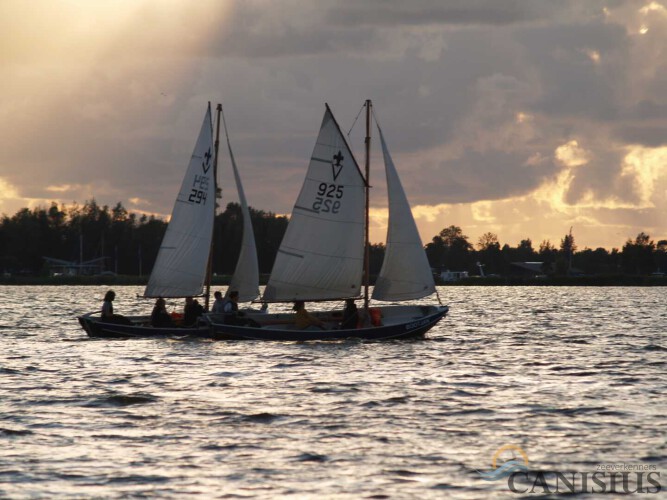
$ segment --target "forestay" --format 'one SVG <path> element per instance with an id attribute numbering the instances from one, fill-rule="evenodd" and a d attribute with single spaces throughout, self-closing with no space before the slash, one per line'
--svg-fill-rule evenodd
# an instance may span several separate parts
<path id="1" fill-rule="evenodd" d="M 215 205 L 215 194 L 213 132 L 210 103 L 180 190 L 173 208 L 170 220 L 151 275 L 144 293 L 144 297 L 182 297 L 202 294 L 207 268 L 211 244 Z"/>
<path id="2" fill-rule="evenodd" d="M 380 274 L 377 279 L 372 296 L 375 300 L 394 301 L 409 300 L 427 296 L 435 292 L 435 286 L 432 274 L 409 204 L 393 162 L 386 145 L 382 132 L 378 126 L 381 142 L 386 172 L 389 206 L 389 219 L 385 255 Z"/>
<path id="3" fill-rule="evenodd" d="M 299 300 L 324 300 L 358 296 L 360 292 L 363 266 L 365 182 L 357 164 L 330 110 L 327 106 L 305 180 L 292 212 L 290 221 L 276 258 L 271 277 L 263 297 L 265 301 L 284 302 Z"/>
<path id="4" fill-rule="evenodd" d="M 235 271 L 230 282 L 227 292 L 228 295 L 231 291 L 238 291 L 239 295 L 239 301 L 246 302 L 256 299 L 259 295 L 259 277 L 257 253 L 250 214 L 244 191 L 225 125 L 228 148 L 241 206 L 243 221 L 243 235 L 241 248 Z"/>

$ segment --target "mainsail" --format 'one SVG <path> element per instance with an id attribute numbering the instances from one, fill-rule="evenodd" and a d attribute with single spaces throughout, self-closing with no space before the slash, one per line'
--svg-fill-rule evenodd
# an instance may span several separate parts
<path id="1" fill-rule="evenodd" d="M 414 299 L 428 296 L 436 291 L 432 273 L 409 204 L 393 162 L 388 150 L 381 130 L 378 125 L 386 172 L 389 206 L 389 219 L 385 255 L 381 271 L 377 279 L 372 296 L 373 299 L 387 301 L 397 301 Z"/>
<path id="2" fill-rule="evenodd" d="M 238 170 L 232 150 L 225 122 L 225 129 L 230 157 L 235 179 L 242 211 L 243 223 L 243 233 L 242 244 L 239 256 L 234 273 L 227 291 L 227 295 L 232 291 L 238 291 L 239 295 L 239 301 L 246 302 L 256 299 L 259 295 L 259 277 L 257 253 L 249 209 Z"/>
<path id="3" fill-rule="evenodd" d="M 263 296 L 264 300 L 272 302 L 285 302 L 297 300 L 325 300 L 359 296 L 363 266 L 365 181 L 339 127 L 327 106 L 302 189 L 293 208 L 292 215 L 275 261 L 272 274 Z"/>
<path id="4" fill-rule="evenodd" d="M 201 295 L 207 272 L 207 266 L 211 245 L 215 206 L 215 193 L 213 131 L 210 104 L 209 105 L 192 156 L 172 211 L 171 217 L 147 286 L 144 293 L 144 297 L 181 297 Z"/>

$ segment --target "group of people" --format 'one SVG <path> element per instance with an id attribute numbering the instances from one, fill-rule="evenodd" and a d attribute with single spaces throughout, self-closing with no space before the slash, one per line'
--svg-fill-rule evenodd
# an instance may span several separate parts
<path id="1" fill-rule="evenodd" d="M 244 313 L 239 311 L 238 305 L 239 297 L 238 291 L 231 291 L 226 299 L 223 299 L 222 293 L 219 290 L 214 293 L 215 300 L 212 307 L 212 313 L 218 314 L 222 314 L 224 323 L 230 325 L 235 325 L 239 326 L 245 324 Z"/>
<path id="2" fill-rule="evenodd" d="M 172 316 L 166 311 L 166 301 L 161 297 L 156 300 L 151 316 L 151 325 L 154 327 L 165 328 L 179 326 L 188 327 L 192 327 L 196 326 L 198 319 L 204 312 L 204 307 L 198 301 L 192 297 L 186 297 L 185 302 L 184 311 L 182 317 L 182 322 L 178 325 Z"/>
<path id="3" fill-rule="evenodd" d="M 156 299 L 151 315 L 151 323 L 153 327 L 165 328 L 179 326 L 188 327 L 196 326 L 198 319 L 205 311 L 203 306 L 199 304 L 198 300 L 191 297 L 186 297 L 182 321 L 178 326 L 171 315 L 167 312 L 165 299 L 160 297 Z M 239 296 L 238 291 L 231 291 L 225 299 L 220 291 L 216 291 L 214 295 L 215 299 L 212 306 L 211 313 L 222 314 L 225 324 L 241 326 L 248 324 L 244 314 L 238 307 Z M 293 308 L 295 312 L 295 328 L 300 329 L 327 329 L 326 323 L 316 316 L 308 312 L 303 301 L 295 301 Z M 339 326 L 340 329 L 355 329 L 363 320 L 355 303 L 354 299 L 347 299 Z M 115 298 L 115 293 L 112 289 L 105 294 L 102 310 L 102 318 L 109 322 L 120 323 L 130 323 L 125 317 L 113 313 L 113 302 Z M 263 302 L 261 312 L 266 312 L 267 304 Z"/>
<path id="4" fill-rule="evenodd" d="M 179 326 L 166 308 L 166 300 L 161 297 L 156 299 L 151 315 L 151 326 L 164 328 L 178 326 L 191 327 L 196 326 L 198 319 L 204 312 L 204 307 L 198 301 L 192 297 L 186 297 L 185 302 L 184 311 L 182 317 L 182 321 Z M 113 306 L 113 302 L 116 296 L 114 290 L 109 290 L 105 295 L 101 312 L 102 318 L 106 321 L 111 323 L 132 324 L 129 320 L 123 316 L 114 313 Z"/>
<path id="5" fill-rule="evenodd" d="M 297 329 L 312 329 L 316 328 L 323 329 L 327 329 L 326 323 L 317 317 L 308 312 L 305 308 L 305 303 L 302 301 L 295 301 L 293 309 L 295 312 L 295 325 Z M 343 313 L 342 320 L 339 325 L 339 329 L 354 329 L 358 326 L 360 317 L 359 312 L 354 299 L 347 299 Z"/>

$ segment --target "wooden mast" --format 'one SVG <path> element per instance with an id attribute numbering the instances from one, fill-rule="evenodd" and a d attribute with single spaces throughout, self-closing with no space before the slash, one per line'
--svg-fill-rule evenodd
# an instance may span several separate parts
<path id="1" fill-rule="evenodd" d="M 216 135 L 214 145 L 214 154 L 215 152 L 213 167 L 213 188 L 214 186 L 213 193 L 214 193 L 213 200 L 214 205 L 213 209 L 214 213 L 212 228 L 211 246 L 210 247 L 207 268 L 206 280 L 205 303 L 204 307 L 207 312 L 209 309 L 209 303 L 212 271 L 213 251 L 213 242 L 215 222 L 218 188 L 217 181 L 217 175 L 218 155 L 219 145 L 220 123 L 220 118 L 222 109 L 222 105 L 219 103 L 216 108 L 217 113 L 216 122 Z"/>
<path id="2" fill-rule="evenodd" d="M 368 310 L 369 304 L 370 260 L 369 222 L 370 198 L 370 151 L 371 139 L 370 135 L 371 129 L 371 109 L 372 105 L 371 100 L 366 100 L 366 126 L 365 149 L 365 170 L 366 180 L 365 219 L 365 237 L 364 260 L 364 309 Z"/>

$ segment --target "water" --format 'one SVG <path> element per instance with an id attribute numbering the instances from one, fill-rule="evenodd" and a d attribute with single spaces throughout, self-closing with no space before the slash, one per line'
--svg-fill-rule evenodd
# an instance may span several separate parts
<path id="1" fill-rule="evenodd" d="M 485 481 L 478 473 L 492 471 L 493 454 L 505 444 L 522 448 L 532 470 L 595 471 L 603 464 L 643 464 L 663 472 L 667 463 L 666 425 L 667 405 L 667 301 L 663 288 L 444 287 L 439 292 L 452 311 L 423 341 L 383 343 L 273 343 L 184 340 L 88 340 L 74 316 L 99 307 L 106 287 L 0 287 L 4 314 L 0 318 L 0 498 L 317 498 L 517 498 L 505 480 Z M 135 299 L 138 287 L 117 287 L 116 313 L 150 311 L 150 304 Z M 497 464 L 513 457 L 504 451 Z"/>

